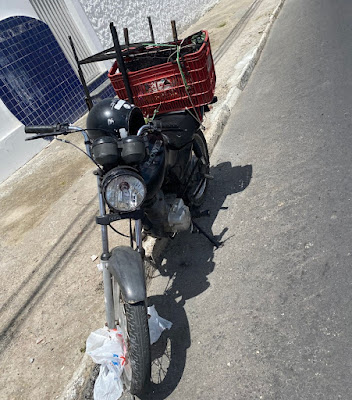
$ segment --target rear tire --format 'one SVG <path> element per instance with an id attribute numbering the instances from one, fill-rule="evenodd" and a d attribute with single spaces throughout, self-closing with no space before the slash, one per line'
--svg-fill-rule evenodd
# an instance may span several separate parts
<path id="1" fill-rule="evenodd" d="M 201 206 L 204 202 L 208 186 L 208 178 L 205 177 L 205 174 L 209 174 L 209 156 L 207 144 L 203 132 L 199 129 L 195 132 L 193 140 L 192 161 L 192 170 L 197 162 L 198 163 L 192 179 L 190 187 L 187 192 L 187 196 L 189 205 L 197 208 Z"/>

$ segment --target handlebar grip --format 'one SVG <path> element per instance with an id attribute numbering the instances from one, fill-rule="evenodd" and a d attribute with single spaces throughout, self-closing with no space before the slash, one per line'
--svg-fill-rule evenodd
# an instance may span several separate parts
<path id="1" fill-rule="evenodd" d="M 35 125 L 31 126 L 25 126 L 25 133 L 30 133 L 28 134 L 36 133 L 40 134 L 45 133 L 52 133 L 56 131 L 57 129 L 57 125 L 40 126 L 36 126 Z"/>

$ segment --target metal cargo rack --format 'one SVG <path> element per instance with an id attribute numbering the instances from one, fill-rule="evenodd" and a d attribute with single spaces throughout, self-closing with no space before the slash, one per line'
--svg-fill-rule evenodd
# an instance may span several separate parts
<path id="1" fill-rule="evenodd" d="M 104 61 L 112 59 L 115 59 L 122 75 L 124 84 L 127 92 L 129 102 L 134 103 L 132 92 L 125 64 L 124 57 L 139 53 L 140 56 L 144 52 L 150 53 L 153 50 L 147 50 L 148 46 L 155 44 L 155 40 L 151 18 L 149 15 L 148 21 L 151 39 L 150 41 L 135 43 L 130 43 L 128 29 L 124 27 L 124 34 L 125 44 L 120 44 L 117 32 L 113 22 L 110 23 L 110 30 L 113 41 L 113 46 L 103 51 L 83 59 L 79 60 L 77 54 L 71 35 L 69 36 L 69 40 L 77 66 L 79 77 L 83 87 L 85 95 L 85 100 L 89 111 L 93 106 L 93 100 L 96 95 L 94 92 L 99 88 L 96 89 L 91 93 L 89 89 L 81 66 L 86 64 Z M 177 35 L 176 25 L 175 21 L 171 21 L 174 44 L 177 44 L 178 40 Z"/>

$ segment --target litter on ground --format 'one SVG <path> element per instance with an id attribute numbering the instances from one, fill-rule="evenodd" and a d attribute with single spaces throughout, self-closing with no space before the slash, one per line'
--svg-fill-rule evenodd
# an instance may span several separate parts
<path id="1" fill-rule="evenodd" d="M 98 377 L 94 386 L 94 400 L 116 400 L 120 398 L 123 393 L 123 383 L 121 377 L 123 373 L 126 361 L 128 357 L 127 351 L 120 326 L 115 329 L 109 329 L 105 327 L 91 333 L 87 339 L 86 344 L 86 352 L 92 359 L 96 363 L 101 365 Z M 148 308 L 148 322 L 150 337 L 150 343 L 152 344 L 158 341 L 163 331 L 172 327 L 172 323 L 159 316 L 154 305 Z"/>

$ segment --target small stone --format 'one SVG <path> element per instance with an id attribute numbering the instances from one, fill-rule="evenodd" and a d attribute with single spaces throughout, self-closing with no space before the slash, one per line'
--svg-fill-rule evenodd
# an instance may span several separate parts
<path id="1" fill-rule="evenodd" d="M 93 255 L 90 257 L 93 262 L 99 257 L 97 255 Z"/>
<path id="2" fill-rule="evenodd" d="M 34 362 L 34 358 L 30 358 L 29 362 L 32 363 Z"/>
<path id="3" fill-rule="evenodd" d="M 308 249 L 314 246 L 312 242 L 311 244 L 310 242 L 306 244 L 305 244 L 304 248 L 305 246 L 305 249 Z"/>

